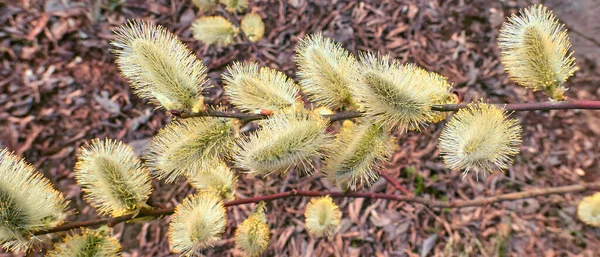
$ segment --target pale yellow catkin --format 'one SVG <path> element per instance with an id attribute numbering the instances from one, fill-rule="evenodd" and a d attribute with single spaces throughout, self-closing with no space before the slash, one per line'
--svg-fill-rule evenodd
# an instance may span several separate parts
<path id="1" fill-rule="evenodd" d="M 264 253 L 268 246 L 271 234 L 267 222 L 265 212 L 265 203 L 261 201 L 256 208 L 255 212 L 251 214 L 248 218 L 241 223 L 236 230 L 234 238 L 235 240 L 235 248 L 241 251 L 245 257 L 257 257 Z"/>
<path id="2" fill-rule="evenodd" d="M 514 15 L 501 27 L 499 38 L 499 47 L 501 51 L 501 59 L 510 78 L 522 86 L 535 90 L 544 90 L 553 100 L 564 100 L 564 92 L 568 89 L 563 85 L 567 80 L 577 69 L 573 52 L 569 50 L 571 45 L 567 31 L 552 12 L 542 5 L 534 5 L 520 11 L 519 15 Z"/>
<path id="3" fill-rule="evenodd" d="M 118 141 L 109 139 L 94 139 L 92 143 L 81 148 L 75 168 L 75 178 L 77 182 L 82 188 L 85 193 L 84 198 L 102 214 L 109 214 L 114 217 L 129 214 L 134 214 L 143 208 L 148 207 L 146 202 L 152 190 L 151 181 L 151 177 L 148 170 L 142 165 L 141 161 L 135 154 L 134 150 L 129 146 Z"/>
<path id="4" fill-rule="evenodd" d="M 419 129 L 428 122 L 434 122 L 444 118 L 432 110 L 432 106 L 446 103 L 452 100 L 451 85 L 441 76 L 418 67 L 412 64 L 401 64 L 388 55 L 384 56 L 371 53 L 365 53 L 360 56 L 360 61 L 362 65 L 362 78 L 360 83 L 353 91 L 356 98 L 367 115 L 372 117 L 379 123 L 404 131 L 412 129 Z"/>
<path id="5" fill-rule="evenodd" d="M 250 175 L 285 175 L 289 171 L 293 169 L 306 173 L 310 173 L 313 169 L 313 158 L 318 158 L 322 156 L 322 148 L 330 142 L 330 136 L 325 133 L 327 126 L 327 121 L 313 116 L 305 112 L 298 113 L 285 113 L 277 114 L 264 121 L 262 129 L 251 135 L 246 139 L 242 141 L 234 156 L 234 160 L 237 167 L 247 171 Z"/>
<path id="6" fill-rule="evenodd" d="M 118 48 L 113 51 L 117 57 L 116 62 L 123 76 L 129 80 L 134 91 L 138 96 L 149 100 L 154 104 L 162 107 L 168 110 L 191 111 L 195 112 L 201 110 L 204 105 L 203 101 L 202 92 L 206 85 L 206 67 L 198 60 L 193 52 L 174 35 L 162 26 L 153 24 L 145 21 L 133 20 L 115 30 L 115 39 L 110 43 Z"/>
<path id="7" fill-rule="evenodd" d="M 39 238 L 32 235 L 37 231 L 52 228 L 61 224 L 67 216 L 66 211 L 68 203 L 60 192 L 53 188 L 51 182 L 32 166 L 24 161 L 21 157 L 15 155 L 6 149 L 1 149 L 0 155 L 0 243 L 5 250 L 18 252 L 28 250 L 34 243 L 39 242 Z"/>
<path id="8" fill-rule="evenodd" d="M 220 239 L 222 234 L 225 230 L 227 224 L 226 215 L 226 211 L 223 202 L 216 196 L 207 192 L 202 192 L 198 194 L 189 196 L 179 205 L 176 208 L 169 226 L 169 244 L 172 251 L 187 256 L 194 256 L 197 251 L 211 247 L 216 241 Z"/>
<path id="9" fill-rule="evenodd" d="M 359 65 L 354 56 L 345 49 L 340 44 L 320 34 L 308 35 L 297 44 L 295 50 L 296 54 L 295 61 L 298 67 L 297 75 L 303 92 L 307 94 L 309 99 L 318 104 L 333 109 L 350 109 L 356 107 L 352 92 L 356 88 L 361 76 L 359 69 Z"/>
<path id="10" fill-rule="evenodd" d="M 258 14 L 254 13 L 250 13 L 245 15 L 241 21 L 240 26 L 243 32 L 248 38 L 250 41 L 255 42 L 259 41 L 263 36 L 265 32 L 265 25 L 262 19 Z"/>
<path id="11" fill-rule="evenodd" d="M 329 237 L 333 235 L 337 229 L 341 219 L 341 213 L 338 206 L 333 202 L 331 197 L 327 196 L 323 196 L 325 197 L 313 198 L 306 207 L 305 216 L 305 226 L 310 235 L 318 237 Z"/>
<path id="12" fill-rule="evenodd" d="M 192 28 L 193 37 L 198 40 L 205 44 L 210 45 L 227 46 L 235 42 L 236 36 L 238 35 L 239 29 L 236 27 L 229 21 L 223 17 L 219 16 L 210 16 L 206 17 L 201 17 L 194 21 L 191 26 Z"/>
<path id="13" fill-rule="evenodd" d="M 439 138 L 439 142 L 438 146 L 442 157 L 448 168 L 455 170 L 462 170 L 465 177 L 469 171 L 473 171 L 477 174 L 482 171 L 484 175 L 497 169 L 507 169 L 512 163 L 512 159 L 520 150 L 522 128 L 516 119 L 510 119 L 503 110 L 491 105 L 483 103 L 478 103 L 474 104 L 470 104 L 468 108 L 462 109 L 450 119 L 444 128 Z"/>

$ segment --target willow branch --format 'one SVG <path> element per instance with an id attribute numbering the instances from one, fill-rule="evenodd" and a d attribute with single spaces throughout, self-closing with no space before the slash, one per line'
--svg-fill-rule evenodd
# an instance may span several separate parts
<path id="1" fill-rule="evenodd" d="M 597 110 L 600 109 L 600 101 L 586 100 L 570 100 L 566 101 L 552 102 L 553 101 L 546 102 L 526 103 L 504 104 L 492 104 L 507 111 L 524 111 L 547 110 L 555 110 L 578 109 L 593 109 Z M 432 107 L 432 110 L 442 112 L 457 111 L 460 109 L 468 107 L 468 104 L 450 104 L 448 105 L 437 105 Z"/>
<path id="2" fill-rule="evenodd" d="M 256 120 L 266 119 L 270 115 L 262 114 L 245 113 L 233 112 L 227 112 L 219 111 L 212 109 L 208 109 L 203 111 L 191 113 L 185 112 L 181 112 L 174 110 L 171 111 L 171 114 L 181 118 L 202 117 L 214 117 L 231 118 L 238 119 L 244 123 Z M 332 122 L 355 118 L 363 116 L 363 113 L 359 112 L 351 112 L 341 112 L 329 115 L 323 115 L 324 118 L 328 118 Z"/>
<path id="3" fill-rule="evenodd" d="M 507 104 L 490 103 L 509 112 L 510 111 L 562 110 L 575 109 L 587 109 L 600 110 L 600 101 L 588 100 L 569 100 L 571 101 L 549 102 L 523 103 Z M 174 115 L 182 118 L 199 117 L 216 117 L 233 118 L 241 120 L 243 122 L 248 122 L 262 119 L 266 119 L 270 115 L 246 113 L 225 112 L 209 109 L 208 110 L 193 113 L 181 112 L 174 110 L 170 112 Z M 328 118 L 332 122 L 362 117 L 365 113 L 348 111 L 327 115 L 323 115 L 324 118 Z M 468 104 L 450 104 L 446 105 L 436 105 L 432 107 L 432 111 L 446 112 L 457 111 L 468 106 Z"/>
<path id="4" fill-rule="evenodd" d="M 265 195 L 230 201 L 223 204 L 228 207 L 264 201 L 269 201 L 293 197 L 317 197 L 329 195 L 334 198 L 358 198 L 381 199 L 411 203 L 419 203 L 431 208 L 459 208 L 475 206 L 485 206 L 497 202 L 524 199 L 555 194 L 573 193 L 582 192 L 588 190 L 600 190 L 600 182 L 595 183 L 584 183 L 573 185 L 558 187 L 533 189 L 521 192 L 504 194 L 500 195 L 469 200 L 440 201 L 409 195 L 380 194 L 376 193 L 360 192 L 339 192 L 317 191 L 301 191 L 293 190 L 275 194 Z M 156 217 L 173 214 L 175 208 L 165 208 L 152 210 L 144 209 L 136 216 L 132 214 L 117 217 L 69 223 L 50 229 L 36 232 L 35 235 L 42 235 L 51 233 L 62 232 L 82 227 L 94 227 L 104 225 L 114 226 L 116 224 L 129 221 L 135 218 Z"/>

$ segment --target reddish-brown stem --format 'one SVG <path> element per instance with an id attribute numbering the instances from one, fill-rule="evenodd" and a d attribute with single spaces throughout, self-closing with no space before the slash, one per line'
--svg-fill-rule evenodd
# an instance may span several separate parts
<path id="1" fill-rule="evenodd" d="M 411 192 L 405 188 L 394 178 L 389 175 L 386 171 L 382 170 L 380 170 L 380 175 L 389 183 L 396 189 L 400 191 L 404 194 L 410 196 L 414 195 Z"/>
<path id="2" fill-rule="evenodd" d="M 482 206 L 502 201 L 523 199 L 554 194 L 573 193 L 589 190 L 596 190 L 600 189 L 600 182 L 594 183 L 584 183 L 573 185 L 559 187 L 539 188 L 521 192 L 504 194 L 496 196 L 485 197 L 469 200 L 439 201 L 420 197 L 405 195 L 383 194 L 363 192 L 339 192 L 317 191 L 300 191 L 294 190 L 273 194 L 234 200 L 225 203 L 226 207 L 265 201 L 269 201 L 291 197 L 317 197 L 329 195 L 334 198 L 359 198 L 382 199 L 393 201 L 399 201 L 419 203 L 431 208 L 459 208 L 473 206 Z M 165 209 L 143 210 L 136 216 L 130 215 L 79 222 L 74 222 L 66 224 L 50 229 L 36 232 L 35 235 L 42 235 L 51 233 L 62 232 L 82 227 L 93 227 L 107 224 L 113 226 L 119 223 L 129 221 L 135 218 L 154 217 L 173 214 L 175 208 L 163 208 Z"/>
<path id="3" fill-rule="evenodd" d="M 600 109 L 600 101 L 586 100 L 568 100 L 570 101 L 548 102 L 525 103 L 505 104 L 494 104 L 494 105 L 507 111 L 524 111 L 547 110 L 554 110 L 577 109 Z M 457 111 L 460 109 L 468 107 L 468 104 L 451 104 L 449 105 L 441 105 L 432 107 L 432 110 L 437 111 L 445 112 L 452 111 Z"/>
<path id="4" fill-rule="evenodd" d="M 231 112 L 225 112 L 212 109 L 208 109 L 203 111 L 193 113 L 185 112 L 180 112 L 175 110 L 171 110 L 171 113 L 176 116 L 181 118 L 202 117 L 216 117 L 231 118 L 238 119 L 244 123 L 256 120 L 266 119 L 269 115 L 247 113 Z M 335 114 L 327 115 L 323 115 L 324 118 L 328 118 L 332 122 L 360 117 L 364 114 L 357 112 L 340 112 Z"/>
<path id="5" fill-rule="evenodd" d="M 584 100 L 569 100 L 571 101 L 549 102 L 526 103 L 506 104 L 492 104 L 507 111 L 524 111 L 547 110 L 585 109 L 589 109 L 600 110 L 600 101 Z M 234 118 L 242 121 L 243 122 L 248 122 L 267 118 L 267 115 L 246 113 L 223 112 L 210 109 L 204 111 L 193 113 L 170 111 L 175 115 L 184 118 L 209 116 L 216 117 Z M 324 118 L 328 118 L 331 122 L 355 118 L 363 116 L 364 114 L 360 112 L 345 111 L 329 115 L 323 115 Z M 458 111 L 460 109 L 468 107 L 468 104 L 449 104 L 447 105 L 437 105 L 432 107 L 432 110 L 442 112 Z"/>

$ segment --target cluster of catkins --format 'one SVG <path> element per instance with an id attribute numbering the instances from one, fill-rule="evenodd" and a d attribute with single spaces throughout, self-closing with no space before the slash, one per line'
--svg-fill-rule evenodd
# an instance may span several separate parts
<path id="1" fill-rule="evenodd" d="M 200 17 L 193 22 L 191 27 L 194 38 L 208 45 L 226 46 L 235 43 L 236 39 L 241 29 L 244 35 L 252 42 L 257 42 L 263 37 L 265 29 L 262 19 L 258 14 L 250 12 L 243 17 L 240 23 L 240 28 L 232 24 L 232 22 L 222 16 L 212 16 Z M 220 0 L 219 2 L 224 5 L 226 11 L 234 13 L 243 12 L 248 8 L 248 0 Z M 216 0 L 191 0 L 198 7 L 200 11 L 207 13 L 213 12 L 220 5 Z"/>
<path id="2" fill-rule="evenodd" d="M 322 160 L 321 171 L 329 182 L 345 190 L 356 190 L 377 181 L 379 169 L 393 152 L 396 145 L 392 131 L 420 130 L 427 123 L 438 122 L 447 118 L 445 113 L 433 111 L 433 106 L 458 103 L 450 84 L 444 77 L 411 64 L 402 64 L 389 57 L 374 53 L 361 53 L 356 57 L 330 39 L 316 34 L 306 36 L 295 46 L 298 84 L 281 72 L 249 62 L 234 62 L 222 76 L 225 94 L 231 104 L 242 112 L 268 114 L 267 119 L 256 121 L 260 129 L 249 133 L 240 133 L 244 124 L 238 120 L 213 117 L 178 118 L 154 137 L 142 162 L 127 145 L 110 139 L 96 140 L 81 149 L 75 169 L 75 178 L 84 191 L 86 200 L 102 214 L 116 216 L 138 213 L 151 207 L 145 204 L 150 194 L 152 176 L 172 183 L 183 176 L 197 189 L 197 193 L 189 196 L 177 207 L 170 223 L 169 241 L 172 252 L 193 256 L 218 241 L 226 228 L 226 202 L 235 198 L 237 177 L 233 169 L 264 178 L 286 175 L 291 171 L 310 175 L 316 160 Z M 137 95 L 169 111 L 191 114 L 207 110 L 202 93 L 208 86 L 205 67 L 185 45 L 163 27 L 140 21 L 132 21 L 116 30 L 114 45 L 118 65 Z M 502 60 L 511 78 L 525 87 L 543 90 L 556 100 L 563 100 L 564 81 L 576 71 L 567 34 L 551 12 L 541 5 L 526 8 L 504 24 L 500 36 Z M 66 216 L 66 203 L 61 194 L 52 188 L 49 181 L 18 157 L 5 150 L 0 153 L 0 239 L 5 250 L 25 251 L 38 239 L 34 233 L 60 225 Z M 471 104 L 451 117 L 441 134 L 438 148 L 449 169 L 482 172 L 508 168 L 519 149 L 521 128 L 515 119 L 509 119 L 503 109 L 480 102 Z M 49 256 L 115 256 L 119 251 L 118 241 L 111 239 L 108 227 L 65 238 Z M 238 226 L 235 235 L 235 247 L 246 256 L 259 256 L 266 250 L 270 237 L 265 204 L 259 203 L 252 214 Z M 328 196 L 313 199 L 306 208 L 306 229 L 312 236 L 331 236 L 335 231 L 342 216 L 338 206 Z M 592 225 L 600 225 L 600 194 L 582 200 L 578 213 L 581 219 Z M 363 116 L 333 126 L 327 115 L 335 111 L 360 111 Z M 205 26 L 196 24 L 193 32 L 203 38 Z M 200 2 L 216 4 L 214 0 L 196 0 Z M 309 109 L 303 96 L 311 103 Z"/>

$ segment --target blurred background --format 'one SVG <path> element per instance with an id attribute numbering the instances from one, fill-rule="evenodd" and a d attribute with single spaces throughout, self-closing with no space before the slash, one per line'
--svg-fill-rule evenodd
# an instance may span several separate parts
<path id="1" fill-rule="evenodd" d="M 218 103 L 222 92 L 220 75 L 233 60 L 260 61 L 295 78 L 294 48 L 300 37 L 321 31 L 351 51 L 379 51 L 446 76 L 463 95 L 466 102 L 483 98 L 496 103 L 547 101 L 546 96 L 523 89 L 509 81 L 499 60 L 497 39 L 502 22 L 519 9 L 541 1 L 480 1 L 474 0 L 424 1 L 410 0 L 384 1 L 250 0 L 249 12 L 259 13 L 266 25 L 265 37 L 256 44 L 257 52 L 249 44 L 241 43 L 223 48 L 203 45 L 191 37 L 190 24 L 198 17 L 215 14 L 201 12 L 188 0 L 128 1 L 106 0 L 0 0 L 0 147 L 12 150 L 44 173 L 71 202 L 71 222 L 98 218 L 97 212 L 82 200 L 81 188 L 75 184 L 72 171 L 80 145 L 94 138 L 113 138 L 129 143 L 140 155 L 151 137 L 171 121 L 171 117 L 135 96 L 115 65 L 110 43 L 113 29 L 131 19 L 149 20 L 166 27 L 187 44 L 208 67 L 212 94 Z M 586 226 L 576 218 L 576 205 L 583 194 L 566 194 L 458 209 L 430 209 L 419 204 L 359 199 L 336 199 L 344 214 L 338 233 L 330 239 L 315 239 L 307 236 L 303 223 L 303 211 L 309 199 L 295 197 L 266 204 L 272 239 L 265 256 L 596 256 L 600 249 L 600 230 Z M 440 159 L 436 145 L 444 122 L 398 136 L 399 147 L 386 170 L 416 195 L 439 200 L 468 199 L 526 190 L 535 187 L 550 187 L 600 179 L 599 160 L 600 111 L 569 110 L 513 113 L 523 124 L 524 132 L 521 153 L 510 170 L 485 177 L 462 179 L 461 173 L 448 170 Z M 600 88 L 600 6 L 596 0 L 542 1 L 568 27 L 579 70 L 568 82 L 567 96 L 572 99 L 598 99 Z M 170 253 L 166 236 L 169 216 L 155 221 L 116 225 L 113 230 L 123 247 L 123 256 L 177 256 Z M 281 179 L 262 180 L 240 177 L 238 198 L 292 189 L 313 190 L 335 190 L 317 173 L 309 178 L 293 174 Z M 213 249 L 202 252 L 207 256 L 237 256 L 232 239 L 235 228 L 254 207 L 248 206 L 228 208 L 228 228 L 223 238 Z M 154 180 L 153 205 L 174 206 L 194 190 L 184 181 L 172 184 Z M 366 190 L 400 194 L 381 180 Z M 48 242 L 26 256 L 42 256 L 52 245 Z M 20 254 L 0 253 L 0 256 L 24 256 Z M 53 242 L 62 238 L 55 234 Z M 238 21 L 243 15 L 233 15 Z"/>

